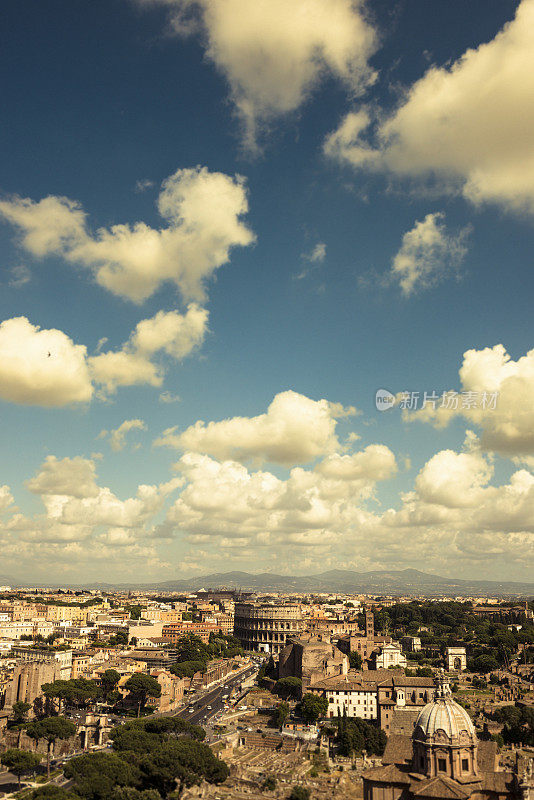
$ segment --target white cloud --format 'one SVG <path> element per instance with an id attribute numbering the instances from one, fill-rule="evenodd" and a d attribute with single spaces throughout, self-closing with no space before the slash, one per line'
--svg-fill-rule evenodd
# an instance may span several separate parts
<path id="1" fill-rule="evenodd" d="M 0 488 L 0 513 L 2 513 L 9 509 L 13 505 L 14 499 L 9 486 L 7 485 L 2 485 Z"/>
<path id="2" fill-rule="evenodd" d="M 74 497 L 79 499 L 93 497 L 98 494 L 98 488 L 95 481 L 96 471 L 94 460 L 80 457 L 57 459 L 54 455 L 49 455 L 41 466 L 40 470 L 35 477 L 26 482 L 27 488 L 33 493 L 41 495 L 57 495 Z"/>
<path id="3" fill-rule="evenodd" d="M 355 413 L 355 408 L 345 409 L 340 405 L 324 400 L 315 401 L 293 391 L 286 391 L 277 394 L 269 406 L 267 412 L 254 417 L 234 417 L 218 422 L 206 423 L 200 420 L 181 433 L 174 428 L 166 430 L 155 444 L 208 454 L 220 459 L 231 459 L 237 461 L 273 462 L 288 465 L 309 462 L 320 456 L 336 451 L 340 446 L 335 433 L 338 418 Z"/>
<path id="4" fill-rule="evenodd" d="M 413 490 L 403 494 L 399 510 L 371 511 L 368 503 L 375 504 L 375 482 L 389 479 L 396 470 L 395 456 L 384 445 L 372 445 L 351 456 L 332 455 L 310 470 L 294 467 L 285 481 L 266 471 L 253 472 L 235 461 L 219 462 L 208 456 L 186 452 L 176 466 L 186 485 L 168 513 L 161 534 L 180 533 L 196 552 L 198 546 L 207 545 L 215 565 L 230 546 L 237 561 L 247 564 L 252 559 L 271 569 L 279 557 L 285 572 L 319 571 L 342 564 L 347 568 L 400 568 L 414 565 L 443 574 L 465 574 L 487 561 L 490 569 L 517 575 L 533 564 L 534 476 L 525 470 L 517 471 L 506 484 L 492 487 L 493 466 L 490 460 L 474 450 L 457 453 L 450 450 L 438 452 L 422 468 L 416 478 Z"/>
<path id="5" fill-rule="evenodd" d="M 240 175 L 233 179 L 221 173 L 211 173 L 205 168 L 179 170 L 164 181 L 158 200 L 158 209 L 167 226 L 160 229 L 151 228 L 143 222 L 113 225 L 110 229 L 101 228 L 93 236 L 87 228 L 86 215 L 78 204 L 66 198 L 51 196 L 37 202 L 16 197 L 0 202 L 0 214 L 20 231 L 22 246 L 36 258 L 56 254 L 70 262 L 84 265 L 92 270 L 98 283 L 115 294 L 139 303 L 151 296 L 165 281 L 174 283 L 185 299 L 202 300 L 205 296 L 205 283 L 219 267 L 228 262 L 232 247 L 252 245 L 255 236 L 240 219 L 249 210 L 244 182 Z"/>
<path id="6" fill-rule="evenodd" d="M 55 329 L 43 330 L 32 324 L 24 317 L 17 317 L 0 322 L 0 398 L 17 404 L 55 407 L 90 401 L 93 393 L 85 346 L 76 344 L 63 332 Z"/>
<path id="7" fill-rule="evenodd" d="M 132 419 L 126 420 L 117 428 L 109 431 L 103 429 L 97 438 L 109 438 L 111 448 L 116 452 L 122 450 L 126 445 L 126 438 L 128 433 L 133 430 L 139 430 L 143 431 L 147 429 L 145 422 L 140 419 Z"/>
<path id="8" fill-rule="evenodd" d="M 463 417 L 481 428 L 480 445 L 483 449 L 497 452 L 505 456 L 528 456 L 534 453 L 534 349 L 516 361 L 512 360 L 502 344 L 480 350 L 473 349 L 464 353 L 463 363 L 460 369 L 461 393 L 449 390 L 445 406 L 438 402 L 435 410 L 430 403 L 422 410 L 406 415 L 406 418 L 428 422 L 439 428 L 445 427 L 455 417 Z"/>
<path id="9" fill-rule="evenodd" d="M 481 455 L 475 452 L 469 453 L 457 453 L 451 450 L 444 450 L 433 456 L 425 465 L 417 477 L 415 485 L 419 498 L 425 502 L 448 507 L 459 508 L 473 506 L 482 500 L 483 494 L 482 487 L 486 485 L 492 476 L 493 468 Z"/>
<path id="10" fill-rule="evenodd" d="M 100 537 L 109 544 L 124 544 L 127 538 L 130 542 L 152 536 L 152 520 L 162 509 L 166 499 L 182 482 L 179 477 L 159 485 L 139 485 L 135 496 L 124 500 L 119 499 L 109 488 L 98 486 L 96 482 L 96 470 L 94 461 L 80 457 L 59 459 L 49 456 L 34 478 L 27 481 L 27 489 L 41 497 L 45 511 L 33 517 L 27 517 L 19 513 L 13 515 L 6 525 L 6 531 L 23 541 L 43 543 L 93 541 L 95 537 Z"/>
<path id="11" fill-rule="evenodd" d="M 312 471 L 297 467 L 292 469 L 287 480 L 281 480 L 268 471 L 251 472 L 239 462 L 229 460 L 220 462 L 206 455 L 186 452 L 175 467 L 186 480 L 185 488 L 168 513 L 165 526 L 182 530 L 196 542 L 200 536 L 216 540 L 223 536 L 226 541 L 238 541 L 240 545 L 292 544 L 298 547 L 334 543 L 349 534 L 354 525 L 360 525 L 369 514 L 362 508 L 362 500 L 371 497 L 376 482 L 391 477 L 396 468 L 394 455 L 385 446 L 373 445 L 337 464 L 328 459 Z"/>
<path id="12" fill-rule="evenodd" d="M 337 453 L 328 456 L 315 467 L 314 471 L 326 477 L 338 480 L 355 481 L 362 479 L 376 481 L 385 480 L 393 476 L 396 471 L 396 463 L 395 456 L 389 448 L 383 445 L 370 445 L 363 450 L 352 454 L 341 455 Z"/>
<path id="13" fill-rule="evenodd" d="M 175 311 L 167 312 L 160 311 L 152 318 L 140 321 L 131 337 L 131 343 L 135 351 L 148 355 L 161 351 L 178 360 L 182 359 L 190 354 L 202 343 L 208 328 L 208 311 L 195 304 L 190 304 L 184 316 Z"/>
<path id="14" fill-rule="evenodd" d="M 0 398 L 18 404 L 58 407 L 91 401 L 95 384 L 100 386 L 100 395 L 114 393 L 118 387 L 145 384 L 160 387 L 165 375 L 165 365 L 155 358 L 163 354 L 180 361 L 200 346 L 208 329 L 208 312 L 192 302 L 184 315 L 176 311 L 159 312 L 152 318 L 140 321 L 125 344 L 117 351 L 97 352 L 107 340 L 101 339 L 95 356 L 87 356 L 87 347 L 76 344 L 64 333 L 56 329 L 42 330 L 24 317 L 10 319 L 0 323 Z"/>
<path id="15" fill-rule="evenodd" d="M 326 244 L 319 242 L 315 246 L 309 253 L 303 254 L 303 258 L 313 263 L 321 263 L 324 261 L 326 254 Z"/>
<path id="16" fill-rule="evenodd" d="M 377 113 L 372 136 L 372 115 L 365 109 L 348 114 L 337 129 L 325 142 L 325 153 L 356 168 L 388 171 L 399 176 L 416 178 L 437 177 L 445 191 L 458 190 L 473 203 L 496 202 L 509 209 L 534 211 L 534 143 L 531 133 L 534 126 L 534 0 L 522 0 L 513 19 L 489 42 L 468 50 L 452 66 L 432 67 L 406 93 L 397 109 L 388 117 Z"/>
<path id="17" fill-rule="evenodd" d="M 318 269 L 323 262 L 326 256 L 326 244 L 318 242 L 310 252 L 301 254 L 301 259 L 308 263 L 307 265 L 297 273 L 293 275 L 294 279 L 301 280 L 307 277 L 314 270 Z"/>
<path id="18" fill-rule="evenodd" d="M 418 291 L 435 285 L 440 282 L 449 274 L 458 268 L 467 251 L 465 240 L 469 229 L 465 228 L 457 234 L 449 233 L 444 225 L 444 213 L 430 213 L 422 220 L 415 223 L 414 227 L 403 236 L 401 248 L 394 258 L 389 276 L 391 281 L 398 282 L 404 295 L 409 296 Z"/>
<path id="19" fill-rule="evenodd" d="M 103 386 L 108 394 L 115 392 L 117 387 L 144 384 L 161 387 L 165 372 L 164 366 L 151 360 L 158 353 L 164 353 L 177 360 L 181 360 L 200 346 L 208 329 L 208 311 L 192 302 L 184 315 L 176 311 L 165 312 L 160 311 L 152 318 L 140 321 L 121 350 L 104 352 L 89 358 L 89 364 L 94 380 Z"/>
<path id="20" fill-rule="evenodd" d="M 494 485 L 493 461 L 478 450 L 473 436 L 468 436 L 465 451 L 440 450 L 421 468 L 410 491 L 403 494 L 398 508 L 381 511 L 376 499 L 377 483 L 395 475 L 397 459 L 385 445 L 373 444 L 351 454 L 332 453 L 311 468 L 293 467 L 285 480 L 266 470 L 252 470 L 233 460 L 219 461 L 205 454 L 186 452 L 176 466 L 178 477 L 158 485 L 140 485 L 132 496 L 123 500 L 97 481 L 93 459 L 49 457 L 26 486 L 41 497 L 45 511 L 30 518 L 11 507 L 11 492 L 4 486 L 6 518 L 1 537 L 4 568 L 39 563 L 46 571 L 62 569 L 70 576 L 78 568 L 87 581 L 88 564 L 100 579 L 105 572 L 115 581 L 119 573 L 131 578 L 140 568 L 156 576 L 171 563 L 202 563 L 201 572 L 219 568 L 223 558 L 240 568 L 266 568 L 287 573 L 318 572 L 329 568 L 388 569 L 415 566 L 441 574 L 491 576 L 528 579 L 534 560 L 534 474 L 520 468 L 502 485 Z M 171 494 L 180 491 L 173 503 Z"/>
<path id="21" fill-rule="evenodd" d="M 331 75 L 343 82 L 352 95 L 361 92 L 375 77 L 367 61 L 375 47 L 376 39 L 373 29 L 366 20 L 360 0 L 242 0 L 140 0 L 146 4 L 165 4 L 170 8 L 173 27 L 181 35 L 189 34 L 201 24 L 206 36 L 206 51 L 208 56 L 225 76 L 230 87 L 231 97 L 243 127 L 244 145 L 254 151 L 263 128 L 278 117 L 298 109 L 325 75 Z"/>

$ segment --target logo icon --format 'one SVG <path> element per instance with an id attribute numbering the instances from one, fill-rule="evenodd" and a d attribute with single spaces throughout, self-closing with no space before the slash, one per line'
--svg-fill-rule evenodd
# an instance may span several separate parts
<path id="1" fill-rule="evenodd" d="M 375 403 L 377 410 L 382 411 L 386 411 L 390 409 L 394 406 L 395 402 L 395 397 L 392 393 L 385 389 L 377 389 L 375 396 Z"/>

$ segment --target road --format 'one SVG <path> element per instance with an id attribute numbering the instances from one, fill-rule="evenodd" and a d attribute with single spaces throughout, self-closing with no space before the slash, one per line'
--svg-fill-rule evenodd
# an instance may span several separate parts
<path id="1" fill-rule="evenodd" d="M 228 678 L 221 684 L 209 690 L 200 697 L 194 696 L 190 699 L 189 706 L 174 715 L 187 720 L 194 724 L 209 725 L 213 718 L 222 712 L 225 706 L 224 695 L 230 695 L 237 686 L 245 681 L 258 671 L 258 665 L 251 665 L 249 668 L 235 676 Z"/>

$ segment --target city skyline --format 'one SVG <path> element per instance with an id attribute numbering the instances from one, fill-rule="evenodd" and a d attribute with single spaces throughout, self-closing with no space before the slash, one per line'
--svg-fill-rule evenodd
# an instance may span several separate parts
<path id="1" fill-rule="evenodd" d="M 531 319 L 534 188 L 534 0 L 432 3 L 340 0 L 197 0 L 98 0 L 89 4 L 40 3 L 7 1 L 5 12 L 3 165 L 0 174 L 0 393 L 4 469 L 0 478 L 1 574 L 48 584 L 148 583 L 237 570 L 306 576 L 337 568 L 359 571 L 417 569 L 438 575 L 484 580 L 528 581 L 534 565 L 534 355 Z"/>

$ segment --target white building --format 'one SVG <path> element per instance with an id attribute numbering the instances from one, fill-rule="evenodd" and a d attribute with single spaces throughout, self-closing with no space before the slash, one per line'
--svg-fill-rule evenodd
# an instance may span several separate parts
<path id="1" fill-rule="evenodd" d="M 377 689 L 376 684 L 363 684 L 359 679 L 346 674 L 329 677 L 317 682 L 309 687 L 309 692 L 327 697 L 328 703 L 328 718 L 335 718 L 339 716 L 356 717 L 369 720 L 377 719 Z"/>
<path id="2" fill-rule="evenodd" d="M 373 655 L 374 665 L 374 669 L 387 669 L 391 667 L 406 667 L 407 663 L 406 655 L 404 656 L 399 646 L 393 643 L 384 645 L 380 648 L 379 652 Z"/>
<path id="3" fill-rule="evenodd" d="M 466 652 L 465 647 L 448 647 L 446 651 L 446 658 L 447 670 L 459 672 L 466 670 L 467 665 Z"/>

